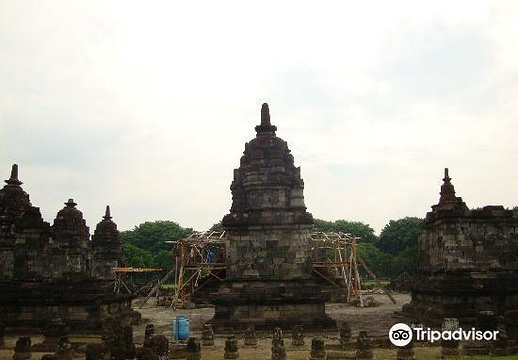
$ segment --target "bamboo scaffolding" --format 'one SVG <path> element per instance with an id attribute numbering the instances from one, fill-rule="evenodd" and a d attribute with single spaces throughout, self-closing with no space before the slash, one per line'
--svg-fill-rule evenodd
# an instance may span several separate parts
<path id="1" fill-rule="evenodd" d="M 125 289 L 128 294 L 133 295 L 137 295 L 144 288 L 156 281 L 155 279 L 147 282 L 142 286 L 136 290 L 131 289 L 126 283 L 126 277 L 129 276 L 133 281 L 134 279 L 133 275 L 139 273 L 158 273 L 162 271 L 162 269 L 152 268 L 144 268 L 122 267 L 116 267 L 111 270 L 115 274 L 114 287 L 114 293 L 120 294 L 122 289 Z"/>
<path id="2" fill-rule="evenodd" d="M 226 281 L 223 275 L 226 269 L 226 258 L 225 231 L 208 231 L 195 233 L 186 238 L 173 242 L 167 242 L 174 244 L 175 266 L 155 285 L 144 301 L 146 301 L 158 292 L 163 283 L 173 274 L 176 286 L 170 306 L 174 308 L 186 305 L 188 300 L 192 301 L 194 294 L 201 288 L 207 285 L 212 278 L 222 282 Z M 342 291 L 347 302 L 355 301 L 359 306 L 363 306 L 363 301 L 361 285 L 360 266 L 373 279 L 395 304 L 395 300 L 370 269 L 360 257 L 357 248 L 359 238 L 349 234 L 316 232 L 311 234 L 310 242 L 312 247 L 312 272 L 334 287 Z"/>

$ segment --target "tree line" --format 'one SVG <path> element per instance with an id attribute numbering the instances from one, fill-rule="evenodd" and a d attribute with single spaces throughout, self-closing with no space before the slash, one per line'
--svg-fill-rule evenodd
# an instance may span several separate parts
<path id="1" fill-rule="evenodd" d="M 422 219 L 414 217 L 407 217 L 397 220 L 392 220 L 384 227 L 378 237 L 372 227 L 362 222 L 343 220 L 330 221 L 315 219 L 314 224 L 315 231 L 332 232 L 341 232 L 360 237 L 358 244 L 358 253 L 372 270 L 380 277 L 390 278 L 395 277 L 404 272 L 413 272 L 417 265 L 417 240 L 422 224 Z M 122 231 L 121 235 L 126 265 L 134 267 L 171 268 L 174 264 L 173 259 L 170 253 L 174 245 L 165 241 L 176 241 L 185 237 L 194 231 L 190 228 L 183 228 L 177 222 L 160 220 L 151 222 L 145 222 L 137 226 L 132 230 Z M 221 223 L 213 224 L 212 230 L 221 229 Z"/>
<path id="2" fill-rule="evenodd" d="M 314 219 L 314 227 L 315 231 L 347 233 L 359 237 L 358 252 L 364 261 L 378 277 L 389 278 L 394 278 L 403 273 L 413 273 L 418 265 L 417 240 L 423 224 L 423 219 L 415 217 L 407 217 L 397 220 L 389 220 L 378 236 L 370 225 L 357 221 L 340 220 L 330 221 L 319 219 Z M 132 230 L 122 231 L 121 235 L 126 265 L 134 267 L 147 267 L 167 269 L 175 265 L 170 253 L 174 245 L 165 241 L 176 241 L 185 237 L 194 231 L 190 228 L 183 228 L 177 222 L 160 220 L 151 222 L 145 222 L 137 226 Z M 221 222 L 212 225 L 211 230 L 222 230 Z M 518 217 L 518 205 L 512 208 L 513 216 Z"/>

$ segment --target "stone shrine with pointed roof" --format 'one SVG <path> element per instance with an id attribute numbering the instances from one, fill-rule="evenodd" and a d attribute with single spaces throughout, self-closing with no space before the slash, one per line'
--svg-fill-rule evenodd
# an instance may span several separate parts
<path id="1" fill-rule="evenodd" d="M 222 223 L 225 230 L 227 257 L 225 287 L 213 295 L 215 306 L 215 315 L 211 322 L 216 330 L 231 328 L 245 328 L 253 324 L 257 329 L 272 329 L 277 326 L 290 330 L 294 325 L 302 325 L 307 328 L 333 328 L 337 324 L 325 313 L 325 301 L 329 298 L 329 294 L 324 293 L 316 279 L 312 277 L 310 240 L 313 218 L 306 210 L 303 194 L 304 183 L 300 175 L 300 168 L 294 166 L 294 159 L 285 141 L 276 136 L 276 126 L 271 125 L 268 104 L 263 104 L 261 110 L 261 123 L 255 127 L 256 137 L 246 144 L 239 168 L 234 170 L 234 178 L 231 186 L 232 202 L 230 213 L 224 216 Z"/>

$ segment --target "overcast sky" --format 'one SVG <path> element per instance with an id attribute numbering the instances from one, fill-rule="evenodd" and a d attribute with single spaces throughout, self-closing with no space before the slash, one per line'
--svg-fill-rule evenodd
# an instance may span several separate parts
<path id="1" fill-rule="evenodd" d="M 74 198 L 92 230 L 108 204 L 121 231 L 148 220 L 171 220 L 199 230 L 206 229 L 226 215 L 231 205 L 230 184 L 246 142 L 255 136 L 254 126 L 260 122 L 260 105 L 268 101 L 273 124 L 278 127 L 277 135 L 287 141 L 305 182 L 305 200 L 309 211 L 317 218 L 359 220 L 379 231 L 389 220 L 409 216 L 422 216 L 437 202 L 444 167 L 449 167 L 457 192 L 471 208 L 489 204 L 518 205 L 518 2 L 514 1 L 180 1 L 42 1 L 0 0 L 0 176 L 7 179 L 12 163 L 19 163 L 23 187 L 49 223 L 68 198 Z"/>

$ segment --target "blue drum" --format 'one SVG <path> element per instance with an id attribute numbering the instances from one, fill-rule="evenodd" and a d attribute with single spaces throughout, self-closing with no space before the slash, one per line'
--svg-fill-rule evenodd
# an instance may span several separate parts
<path id="1" fill-rule="evenodd" d="M 173 318 L 173 339 L 176 340 L 185 340 L 189 338 L 189 318 L 185 316 L 177 316 Z"/>

